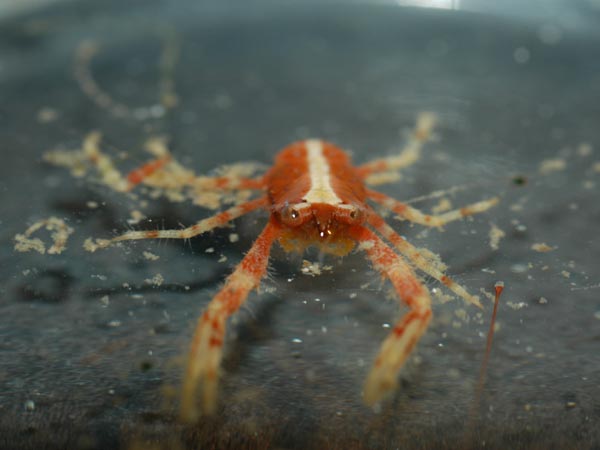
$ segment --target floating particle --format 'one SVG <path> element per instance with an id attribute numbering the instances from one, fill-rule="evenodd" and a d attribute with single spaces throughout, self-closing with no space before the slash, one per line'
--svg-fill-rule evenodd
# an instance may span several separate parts
<path id="1" fill-rule="evenodd" d="M 146 260 L 155 261 L 159 259 L 160 257 L 148 251 L 144 251 L 143 254 L 143 255 Z"/>
<path id="2" fill-rule="evenodd" d="M 60 254 L 65 250 L 67 241 L 70 235 L 75 231 L 70 227 L 62 219 L 55 217 L 48 217 L 50 218 L 40 220 L 32 225 L 22 234 L 17 234 L 14 238 L 15 242 L 14 250 L 21 252 L 28 252 L 32 250 L 36 251 L 42 254 L 46 253 L 46 247 L 42 240 L 38 238 L 31 238 L 30 236 L 41 228 L 45 228 L 46 230 L 51 232 L 51 237 L 53 244 L 48 250 L 48 254 Z"/>
<path id="3" fill-rule="evenodd" d="M 544 175 L 550 174 L 550 173 L 563 170 L 566 168 L 566 160 L 558 158 L 556 159 L 549 159 L 542 161 L 539 167 L 539 172 Z"/>
<path id="4" fill-rule="evenodd" d="M 155 275 L 150 279 L 146 279 L 143 281 L 147 284 L 152 285 L 156 287 L 158 287 L 162 285 L 164 281 L 164 277 L 159 273 Z"/>
<path id="5" fill-rule="evenodd" d="M 556 249 L 556 247 L 553 247 L 545 243 L 533 243 L 535 244 L 531 245 L 531 249 L 537 252 L 545 253 L 548 252 L 552 251 Z"/>
<path id="6" fill-rule="evenodd" d="M 492 222 L 491 227 L 489 232 L 490 246 L 493 250 L 498 250 L 499 246 L 499 241 L 506 235 L 504 231 L 499 228 L 493 223 Z"/>

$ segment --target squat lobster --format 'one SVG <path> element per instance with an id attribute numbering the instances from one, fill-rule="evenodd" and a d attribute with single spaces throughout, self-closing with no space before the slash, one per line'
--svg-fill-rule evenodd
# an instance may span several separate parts
<path id="1" fill-rule="evenodd" d="M 245 256 L 199 318 L 191 344 L 183 385 L 181 404 L 181 418 L 187 421 L 196 420 L 201 412 L 214 413 L 217 401 L 219 371 L 227 320 L 245 301 L 250 291 L 258 286 L 266 271 L 271 246 L 277 240 L 286 251 L 302 251 L 313 244 L 325 253 L 342 256 L 350 252 L 357 243 L 377 270 L 391 281 L 398 295 L 410 309 L 395 325 L 383 343 L 365 383 L 363 394 L 365 403 L 372 405 L 395 387 L 397 373 L 430 323 L 432 312 L 429 292 L 416 277 L 413 266 L 438 280 L 468 303 L 481 307 L 479 300 L 443 273 L 443 267 L 426 252 L 421 252 L 393 230 L 366 201 L 373 201 L 392 211 L 402 218 L 426 226 L 439 227 L 449 222 L 487 210 L 498 202 L 497 196 L 439 215 L 429 215 L 367 187 L 380 181 L 386 182 L 398 170 L 408 166 L 417 160 L 422 146 L 430 137 L 435 120 L 434 115 L 425 113 L 420 115 L 407 147 L 397 156 L 379 159 L 353 167 L 347 153 L 330 143 L 314 139 L 295 142 L 284 149 L 277 155 L 273 166 L 261 177 L 230 176 L 212 177 L 183 177 L 179 182 L 191 186 L 200 184 L 209 190 L 254 190 L 263 193 L 257 198 L 248 200 L 182 230 L 132 231 L 112 239 L 88 241 L 85 247 L 92 251 L 121 241 L 158 238 L 186 239 L 225 225 L 232 220 L 257 209 L 264 208 L 270 212 L 269 221 Z M 122 178 L 106 157 L 97 150 L 94 157 L 89 151 L 87 157 L 101 173 L 103 180 L 112 177 L 125 192 L 139 183 L 152 184 L 152 179 L 168 179 L 169 171 L 181 168 L 166 151 L 157 153 L 158 157 Z M 201 384 L 201 403 L 198 409 L 197 390 Z M 396 249 L 397 254 L 383 239 Z"/>

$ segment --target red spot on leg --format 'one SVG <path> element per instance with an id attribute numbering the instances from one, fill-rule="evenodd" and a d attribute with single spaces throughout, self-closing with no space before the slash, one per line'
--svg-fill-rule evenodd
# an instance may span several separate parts
<path id="1" fill-rule="evenodd" d="M 128 174 L 127 179 L 130 184 L 134 186 L 142 182 L 146 178 L 152 174 L 163 166 L 168 162 L 169 158 L 160 159 L 148 162 L 139 168 L 134 170 Z"/>
<path id="2" fill-rule="evenodd" d="M 453 280 L 451 280 L 447 275 L 446 277 L 445 275 L 441 277 L 440 280 L 444 285 L 448 287 L 454 284 Z"/>
<path id="3" fill-rule="evenodd" d="M 213 330 L 217 331 L 221 330 L 222 326 L 220 321 L 215 318 L 214 317 L 211 321 L 211 326 Z"/>
<path id="4" fill-rule="evenodd" d="M 157 238 L 159 234 L 159 232 L 157 231 L 147 231 L 146 233 L 146 237 L 149 238 Z"/>
<path id="5" fill-rule="evenodd" d="M 394 334 L 399 338 L 400 337 L 404 334 L 405 328 L 405 324 L 401 324 L 403 325 L 396 326 L 393 330 Z"/>
<path id="6" fill-rule="evenodd" d="M 220 347 L 224 344 L 223 343 L 222 339 L 212 336 L 209 341 L 209 346 L 212 347 Z"/>

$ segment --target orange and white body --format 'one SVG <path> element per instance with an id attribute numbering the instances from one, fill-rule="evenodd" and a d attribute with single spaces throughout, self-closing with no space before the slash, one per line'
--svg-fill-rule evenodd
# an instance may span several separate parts
<path id="1" fill-rule="evenodd" d="M 466 216 L 484 211 L 493 206 L 499 199 L 493 198 L 439 215 L 430 215 L 369 188 L 369 184 L 376 184 L 395 177 L 389 175 L 417 161 L 422 146 L 430 137 L 435 118 L 430 114 L 422 114 L 407 146 L 399 155 L 375 160 L 359 166 L 352 165 L 349 155 L 331 143 L 316 139 L 295 142 L 282 150 L 275 158 L 274 164 L 263 176 L 256 178 L 222 177 L 212 180 L 208 177 L 187 178 L 181 182 L 190 185 L 201 182 L 215 190 L 251 189 L 260 193 L 254 199 L 237 205 L 182 230 L 132 231 L 112 239 L 89 241 L 86 246 L 91 251 L 125 240 L 157 238 L 185 239 L 225 225 L 232 220 L 251 211 L 262 208 L 271 213 L 268 222 L 251 248 L 200 316 L 192 341 L 182 390 L 181 417 L 187 421 L 196 420 L 200 413 L 213 413 L 217 403 L 218 380 L 227 320 L 243 304 L 251 290 L 257 288 L 266 271 L 271 246 L 276 240 L 287 251 L 303 252 L 308 246 L 316 246 L 325 253 L 340 256 L 347 254 L 356 247 L 364 252 L 373 266 L 392 283 L 398 296 L 410 309 L 395 325 L 383 343 L 365 383 L 363 397 L 368 405 L 374 404 L 395 387 L 398 372 L 425 331 L 432 316 L 430 294 L 414 273 L 413 266 L 438 280 L 469 303 L 481 307 L 479 300 L 442 272 L 441 264 L 428 253 L 420 251 L 394 231 L 368 203 L 374 202 L 394 212 L 401 218 L 427 226 L 437 227 Z M 170 155 L 162 155 L 160 159 L 146 164 L 129 176 L 129 186 L 142 183 L 156 171 L 163 171 L 168 176 L 169 166 L 176 163 Z"/>

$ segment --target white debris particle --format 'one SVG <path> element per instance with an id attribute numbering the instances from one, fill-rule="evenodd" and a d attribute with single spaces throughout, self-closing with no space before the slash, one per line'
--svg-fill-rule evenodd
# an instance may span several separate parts
<path id="1" fill-rule="evenodd" d="M 105 275 L 99 274 L 93 274 L 89 276 L 92 278 L 96 278 L 101 281 L 105 281 L 109 278 Z"/>
<path id="2" fill-rule="evenodd" d="M 493 223 L 492 222 L 491 227 L 489 233 L 489 240 L 490 247 L 494 250 L 498 250 L 499 246 L 499 241 L 506 235 L 504 231 L 499 228 Z"/>
<path id="3" fill-rule="evenodd" d="M 600 162 L 597 162 L 592 165 L 592 170 L 597 173 L 600 173 Z"/>
<path id="4" fill-rule="evenodd" d="M 596 184 L 592 181 L 589 180 L 585 180 L 583 183 L 583 188 L 587 190 L 591 190 L 595 188 Z"/>
<path id="5" fill-rule="evenodd" d="M 216 250 L 212 247 L 210 247 L 206 249 L 205 252 L 206 253 L 214 253 L 215 251 Z"/>
<path id="6" fill-rule="evenodd" d="M 527 272 L 528 268 L 529 267 L 525 264 L 521 263 L 517 263 L 510 266 L 510 268 L 511 272 L 516 273 L 523 273 Z"/>
<path id="7" fill-rule="evenodd" d="M 110 302 L 109 300 L 109 296 L 107 295 L 105 295 L 100 298 L 100 302 L 104 308 L 108 306 Z"/>
<path id="8" fill-rule="evenodd" d="M 591 155 L 593 150 L 592 145 L 589 143 L 580 143 L 577 149 L 577 155 L 581 157 L 586 157 Z"/>
<path id="9" fill-rule="evenodd" d="M 311 262 L 307 260 L 303 260 L 301 269 L 301 273 L 305 275 L 312 276 L 317 276 L 322 274 L 323 272 L 332 270 L 332 266 L 326 265 L 322 265 L 317 262 Z"/>
<path id="10" fill-rule="evenodd" d="M 355 292 L 353 292 L 349 294 L 349 298 L 352 299 L 356 298 L 357 297 L 357 293 Z"/>
<path id="11" fill-rule="evenodd" d="M 239 235 L 236 233 L 233 233 L 229 234 L 229 241 L 232 243 L 238 242 L 239 240 Z"/>
<path id="12" fill-rule="evenodd" d="M 164 281 L 164 277 L 159 273 L 155 275 L 150 279 L 146 279 L 143 281 L 147 284 L 152 285 L 158 287 L 162 285 Z"/>
<path id="13" fill-rule="evenodd" d="M 52 122 L 58 119 L 59 113 L 57 110 L 50 107 L 42 107 L 37 113 L 37 118 L 38 122 L 44 124 Z"/>
<path id="14" fill-rule="evenodd" d="M 146 218 L 146 217 L 143 213 L 138 210 L 132 210 L 130 214 L 130 218 L 127 220 L 128 224 L 136 224 L 140 222 L 142 220 Z"/>
<path id="15" fill-rule="evenodd" d="M 464 308 L 460 308 L 456 310 L 455 309 L 454 313 L 458 319 L 465 323 L 469 323 L 470 319 L 470 318 L 467 312 Z"/>
<path id="16" fill-rule="evenodd" d="M 563 271 L 562 270 L 561 275 L 566 278 L 570 278 L 571 273 L 567 271 Z"/>
<path id="17" fill-rule="evenodd" d="M 108 326 L 114 328 L 121 326 L 121 324 L 122 324 L 120 320 L 113 320 L 107 323 Z"/>
<path id="18" fill-rule="evenodd" d="M 298 338 L 293 338 L 292 341 L 294 343 L 301 343 L 303 342 L 302 339 Z"/>
<path id="19" fill-rule="evenodd" d="M 227 261 L 227 256 L 226 256 L 222 254 L 221 254 L 217 262 L 219 263 L 223 263 Z"/>
<path id="20" fill-rule="evenodd" d="M 70 235 L 74 232 L 73 228 L 69 227 L 64 220 L 53 216 L 46 219 L 39 220 L 28 228 L 24 233 L 15 235 L 14 239 L 15 241 L 14 250 L 21 252 L 28 252 L 32 250 L 36 251 L 42 254 L 46 254 L 46 247 L 42 240 L 38 238 L 31 238 L 32 234 L 43 228 L 50 232 L 53 245 L 47 250 L 49 254 L 59 254 L 65 250 L 67 241 Z"/>
<path id="21" fill-rule="evenodd" d="M 95 209 L 99 207 L 99 206 L 98 202 L 94 201 L 88 201 L 87 200 L 86 205 L 89 209 Z"/>
<path id="22" fill-rule="evenodd" d="M 545 253 L 548 252 L 552 251 L 556 249 L 556 247 L 553 247 L 545 243 L 535 243 L 531 245 L 531 249 L 537 252 Z"/>
<path id="23" fill-rule="evenodd" d="M 558 158 L 554 159 L 549 159 L 542 161 L 539 167 L 539 172 L 544 175 L 550 174 L 550 173 L 563 170 L 566 168 L 566 161 L 563 159 Z"/>
<path id="24" fill-rule="evenodd" d="M 382 326 L 384 328 L 389 328 L 392 326 L 388 323 L 383 323 Z"/>
<path id="25" fill-rule="evenodd" d="M 433 289 L 432 292 L 434 294 L 434 298 L 442 304 L 448 303 L 449 301 L 453 300 L 453 297 L 449 294 L 444 293 L 441 289 Z"/>
<path id="26" fill-rule="evenodd" d="M 155 261 L 159 259 L 160 257 L 148 251 L 144 251 L 143 254 L 144 258 L 151 261 Z"/>
<path id="27" fill-rule="evenodd" d="M 442 198 L 432 209 L 432 213 L 437 214 L 450 210 L 452 206 L 451 202 L 447 199 L 446 198 Z"/>
<path id="28" fill-rule="evenodd" d="M 511 308 L 515 310 L 518 310 L 528 306 L 528 304 L 524 302 L 506 302 L 506 305 Z"/>

